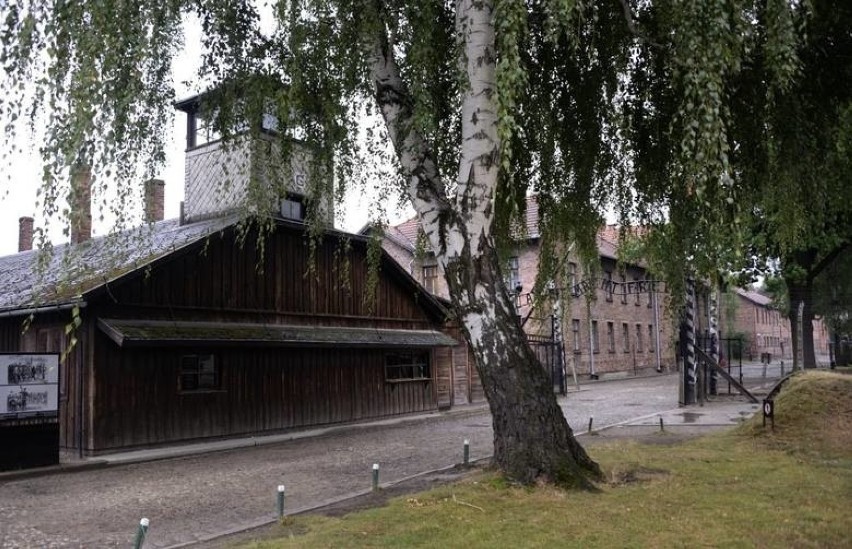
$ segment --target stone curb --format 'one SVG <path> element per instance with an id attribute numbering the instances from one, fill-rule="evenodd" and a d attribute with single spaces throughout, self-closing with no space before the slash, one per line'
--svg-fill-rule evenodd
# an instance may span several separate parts
<path id="1" fill-rule="evenodd" d="M 192 540 L 172 545 L 157 546 L 161 549 L 177 549 L 191 546 L 200 543 L 209 542 L 220 538 L 245 532 L 273 524 L 279 520 L 277 517 L 259 519 L 215 533 L 201 535 Z M 373 493 L 372 489 L 365 489 L 325 500 L 319 503 L 298 508 L 290 512 L 285 513 L 284 517 L 302 515 Z M 452 470 L 460 466 L 462 464 L 455 464 L 413 474 L 391 481 L 379 484 L 380 489 L 386 489 L 417 478 Z M 471 465 L 490 460 L 492 456 L 470 459 Z"/>

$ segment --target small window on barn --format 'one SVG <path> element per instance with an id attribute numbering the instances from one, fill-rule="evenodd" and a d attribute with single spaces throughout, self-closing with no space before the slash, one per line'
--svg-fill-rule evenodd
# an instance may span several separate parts
<path id="1" fill-rule="evenodd" d="M 614 322 L 607 322 L 607 333 L 608 349 L 610 353 L 614 353 L 616 350 L 615 339 L 614 326 Z"/>
<path id="2" fill-rule="evenodd" d="M 569 262 L 568 272 L 569 282 L 571 295 L 576 296 L 580 296 L 580 291 L 578 286 L 577 271 L 577 263 Z"/>
<path id="3" fill-rule="evenodd" d="M 612 271 L 607 271 L 603 274 L 605 274 L 604 285 L 606 301 L 611 303 L 613 300 L 613 294 L 614 292 Z"/>
<path id="4" fill-rule="evenodd" d="M 639 277 L 634 277 L 633 282 L 634 280 L 633 289 L 634 287 L 635 297 L 635 305 L 638 306 L 641 304 L 641 295 L 639 291 Z"/>
<path id="5" fill-rule="evenodd" d="M 515 294 L 519 293 L 518 289 L 521 285 L 519 269 L 519 260 L 517 256 L 511 256 L 506 263 L 506 285 L 510 293 Z"/>
<path id="6" fill-rule="evenodd" d="M 427 380 L 431 379 L 431 372 L 428 351 L 413 351 L 411 352 L 395 352 L 386 354 L 385 367 L 386 380 L 392 382 L 422 380 Z"/>
<path id="7" fill-rule="evenodd" d="M 648 344 L 649 352 L 655 352 L 655 336 L 654 329 L 653 325 L 648 324 L 648 339 L 649 343 Z"/>
<path id="8" fill-rule="evenodd" d="M 425 266 L 422 268 L 423 282 L 424 287 L 431 293 L 436 293 L 436 284 L 438 273 L 438 268 L 435 264 L 430 266 Z"/>
<path id="9" fill-rule="evenodd" d="M 306 216 L 305 206 L 303 197 L 295 194 L 288 194 L 288 196 L 281 200 L 280 209 L 280 214 L 282 218 L 290 220 L 300 221 L 304 221 Z"/>
<path id="10" fill-rule="evenodd" d="M 598 321 L 594 320 L 591 323 L 591 340 L 592 338 L 591 344 L 593 353 L 599 353 L 600 350 L 599 345 Z"/>
<path id="11" fill-rule="evenodd" d="M 573 349 L 574 353 L 581 353 L 581 347 L 580 336 L 581 325 L 579 319 L 572 319 L 572 330 L 573 338 L 572 336 L 573 345 Z"/>
<path id="12" fill-rule="evenodd" d="M 219 369 L 212 354 L 201 354 L 199 355 L 185 355 L 181 358 L 180 373 L 180 391 L 185 392 L 218 390 L 220 387 L 220 380 Z"/>

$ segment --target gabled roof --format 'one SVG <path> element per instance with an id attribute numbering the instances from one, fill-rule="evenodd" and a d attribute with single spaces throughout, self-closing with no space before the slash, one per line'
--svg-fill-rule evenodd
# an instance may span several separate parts
<path id="1" fill-rule="evenodd" d="M 742 297 L 758 305 L 766 307 L 770 306 L 772 303 L 772 298 L 758 292 L 744 289 L 740 288 L 736 288 L 736 293 Z"/>
<path id="2" fill-rule="evenodd" d="M 235 223 L 235 216 L 227 216 L 181 225 L 177 219 L 167 220 L 109 235 L 93 238 L 77 245 L 63 244 L 55 246 L 49 251 L 32 250 L 0 258 L 0 312 L 78 302 L 83 294 L 123 275 L 146 266 L 158 258 L 198 241 Z M 39 270 L 39 262 L 44 260 L 45 266 Z"/>
<path id="3" fill-rule="evenodd" d="M 60 306 L 81 302 L 120 279 L 131 276 L 179 251 L 194 246 L 201 246 L 206 238 L 237 226 L 239 216 L 229 215 L 181 225 L 176 218 L 110 235 L 94 238 L 77 245 L 64 244 L 56 246 L 46 258 L 46 266 L 39 275 L 37 270 L 41 252 L 36 250 L 0 257 L 0 314 L 27 314 L 33 308 Z M 436 318 L 446 318 L 446 308 L 385 252 L 382 270 L 397 277 L 414 290 L 412 297 Z M 366 243 L 367 237 L 329 229 L 325 234 L 348 238 L 353 241 Z M 303 231 L 304 225 L 283 220 L 276 220 L 278 226 Z"/>

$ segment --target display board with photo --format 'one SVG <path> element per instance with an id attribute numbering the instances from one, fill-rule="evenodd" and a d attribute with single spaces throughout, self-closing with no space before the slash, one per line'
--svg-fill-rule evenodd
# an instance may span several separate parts
<path id="1" fill-rule="evenodd" d="M 0 416 L 17 416 L 35 413 L 56 412 L 58 408 L 59 354 L 1 354 L 0 359 Z"/>

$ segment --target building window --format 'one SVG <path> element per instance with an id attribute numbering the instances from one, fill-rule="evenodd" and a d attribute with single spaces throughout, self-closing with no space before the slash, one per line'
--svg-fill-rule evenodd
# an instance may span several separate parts
<path id="1" fill-rule="evenodd" d="M 580 330 L 580 320 L 576 319 L 573 319 L 572 322 L 573 350 L 576 354 L 581 352 L 580 337 L 581 337 Z"/>
<path id="2" fill-rule="evenodd" d="M 655 352 L 655 343 L 654 330 L 653 325 L 648 324 L 648 338 L 649 342 L 648 344 L 649 352 Z"/>
<path id="3" fill-rule="evenodd" d="M 608 302 L 613 302 L 613 281 L 612 272 L 606 270 L 605 275 L 605 284 L 604 284 L 606 300 Z"/>
<path id="4" fill-rule="evenodd" d="M 304 198 L 297 195 L 288 195 L 287 197 L 281 200 L 280 209 L 280 213 L 282 218 L 290 220 L 303 221 L 305 220 L 305 211 Z"/>
<path id="5" fill-rule="evenodd" d="M 645 278 L 646 284 L 647 294 L 648 296 L 647 307 L 650 308 L 653 306 L 653 287 L 652 280 L 647 274 Z"/>
<path id="6" fill-rule="evenodd" d="M 412 351 L 410 352 L 395 352 L 386 354 L 385 359 L 385 370 L 386 380 L 394 382 L 427 380 L 431 379 L 431 371 L 428 351 Z"/>
<path id="7" fill-rule="evenodd" d="M 623 349 L 625 353 L 630 352 L 630 342 L 629 327 L 627 323 L 622 323 L 623 341 Z"/>
<path id="8" fill-rule="evenodd" d="M 195 114 L 195 131 L 193 137 L 193 144 L 190 148 L 197 146 L 201 146 L 221 139 L 221 133 L 217 127 L 216 118 L 216 113 L 206 113 L 206 116 Z"/>
<path id="9" fill-rule="evenodd" d="M 577 286 L 577 264 L 570 261 L 569 266 L 569 277 L 570 291 L 572 296 L 578 296 L 580 292 Z"/>
<path id="10" fill-rule="evenodd" d="M 643 352 L 642 329 L 642 324 L 636 324 L 636 338 L 637 342 L 636 349 L 639 353 Z"/>
<path id="11" fill-rule="evenodd" d="M 640 303 L 641 295 L 639 291 L 639 279 L 638 277 L 634 277 L 633 282 L 634 282 L 633 287 L 634 285 L 635 299 L 635 305 L 639 307 Z"/>
<path id="12" fill-rule="evenodd" d="M 519 270 L 519 261 L 517 256 L 513 256 L 508 259 L 506 266 L 506 284 L 510 293 L 521 293 L 517 290 L 521 286 Z"/>
<path id="13" fill-rule="evenodd" d="M 620 276 L 621 286 L 621 303 L 623 304 L 627 304 L 627 290 L 626 277 L 623 275 Z"/>
<path id="14" fill-rule="evenodd" d="M 432 265 L 430 266 L 424 266 L 422 269 L 422 278 L 424 287 L 431 293 L 436 293 L 436 283 L 437 279 L 438 269 L 437 265 Z"/>
<path id="15" fill-rule="evenodd" d="M 200 354 L 198 355 L 185 355 L 181 357 L 179 384 L 179 388 L 181 392 L 203 391 L 218 390 L 220 387 L 220 371 L 212 354 Z"/>
<path id="16" fill-rule="evenodd" d="M 607 322 L 607 331 L 608 349 L 610 353 L 615 353 L 615 343 L 614 326 L 614 322 Z"/>
<path id="17" fill-rule="evenodd" d="M 599 345 L 598 324 L 597 320 L 591 322 L 592 339 L 591 343 L 592 347 L 592 351 L 595 353 L 599 353 Z"/>

